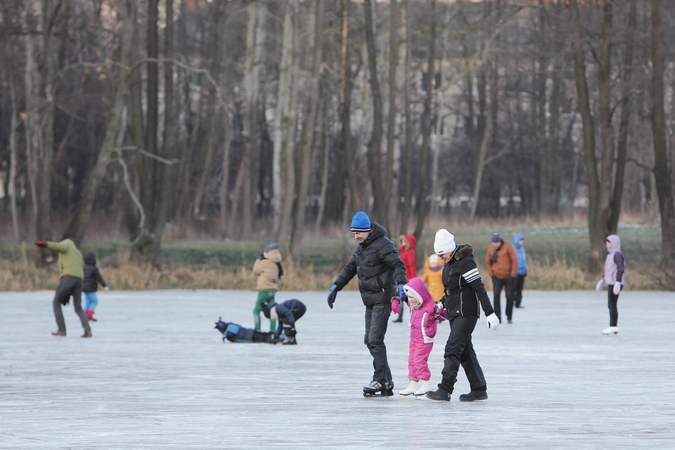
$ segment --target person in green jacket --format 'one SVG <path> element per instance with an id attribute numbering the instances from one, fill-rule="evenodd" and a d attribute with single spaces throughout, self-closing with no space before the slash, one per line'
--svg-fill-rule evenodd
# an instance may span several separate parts
<path id="1" fill-rule="evenodd" d="M 83 257 L 73 241 L 68 238 L 60 242 L 43 241 L 39 240 L 34 244 L 58 252 L 58 263 L 60 279 L 53 301 L 53 308 L 58 330 L 50 334 L 56 336 L 66 336 L 66 329 L 65 322 L 61 306 L 67 304 L 72 296 L 74 308 L 76 313 L 79 317 L 84 330 L 83 338 L 91 338 L 92 336 L 90 325 L 81 305 L 83 272 Z"/>

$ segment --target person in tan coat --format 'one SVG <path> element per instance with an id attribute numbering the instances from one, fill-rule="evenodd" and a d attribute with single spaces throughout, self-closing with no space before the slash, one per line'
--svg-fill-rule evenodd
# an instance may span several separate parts
<path id="1" fill-rule="evenodd" d="M 257 283 L 258 297 L 253 311 L 254 317 L 254 330 L 261 331 L 261 320 L 260 316 L 262 303 L 274 303 L 275 295 L 279 288 L 283 270 L 281 263 L 283 259 L 279 249 L 279 244 L 274 243 L 265 247 L 259 259 L 256 260 L 253 267 L 253 273 L 257 278 Z M 270 320 L 270 331 L 276 331 L 276 320 Z"/>
<path id="2" fill-rule="evenodd" d="M 485 262 L 487 271 L 493 282 L 493 304 L 495 312 L 501 323 L 501 310 L 500 299 L 502 288 L 505 290 L 506 302 L 506 314 L 508 324 L 512 323 L 512 317 L 514 302 L 514 282 L 517 275 L 518 265 L 518 258 L 514 246 L 509 242 L 502 239 L 498 233 L 493 233 L 490 244 L 487 250 Z"/>

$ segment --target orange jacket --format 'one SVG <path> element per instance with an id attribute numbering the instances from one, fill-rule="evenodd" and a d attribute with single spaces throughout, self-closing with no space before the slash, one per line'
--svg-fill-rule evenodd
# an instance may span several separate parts
<path id="1" fill-rule="evenodd" d="M 427 259 L 425 265 L 425 273 L 419 278 L 426 283 L 433 299 L 436 303 L 440 302 L 444 295 L 444 288 L 442 278 L 444 265 L 442 260 L 435 255 L 433 255 Z M 430 260 L 435 256 L 436 263 L 434 265 Z"/>
<path id="2" fill-rule="evenodd" d="M 517 277 L 518 260 L 514 245 L 507 241 L 502 241 L 502 245 L 497 254 L 497 260 L 492 263 L 492 256 L 495 250 L 499 246 L 499 242 L 492 242 L 488 247 L 486 255 L 486 267 L 489 277 L 495 276 L 496 278 Z"/>

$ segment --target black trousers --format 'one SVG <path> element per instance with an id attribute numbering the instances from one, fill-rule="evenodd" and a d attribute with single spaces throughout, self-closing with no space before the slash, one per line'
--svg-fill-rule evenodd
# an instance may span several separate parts
<path id="1" fill-rule="evenodd" d="M 514 278 L 508 276 L 504 278 L 498 278 L 492 275 L 493 289 L 493 308 L 501 323 L 501 294 L 502 288 L 504 288 L 506 299 L 506 315 L 507 319 L 511 319 L 514 305 L 513 294 Z"/>
<path id="2" fill-rule="evenodd" d="M 365 330 L 364 343 L 368 348 L 373 360 L 374 374 L 372 379 L 383 384 L 393 381 L 387 358 L 386 348 L 384 340 L 387 329 L 388 321 L 391 314 L 391 303 L 389 303 L 379 304 L 366 307 L 365 318 Z"/>
<path id="3" fill-rule="evenodd" d="M 71 296 L 73 300 L 73 305 L 76 313 L 80 319 L 83 329 L 87 332 L 91 332 L 87 317 L 83 310 L 81 305 L 82 283 L 82 279 L 75 277 L 66 275 L 61 278 L 56 290 L 53 302 L 53 309 L 57 325 L 59 331 L 66 332 L 66 327 L 61 305 L 66 305 Z"/>
<path id="4" fill-rule="evenodd" d="M 522 298 L 522 291 L 524 287 L 524 283 L 526 275 L 518 275 L 517 276 L 514 282 L 514 297 L 515 307 L 519 308 L 521 306 Z"/>
<path id="5" fill-rule="evenodd" d="M 487 390 L 486 382 L 472 344 L 471 336 L 478 320 L 477 316 L 459 316 L 450 320 L 451 331 L 446 344 L 444 354 L 444 366 L 442 370 L 442 380 L 440 386 L 448 392 L 452 393 L 457 379 L 457 375 L 460 365 L 464 370 L 470 385 L 471 390 Z"/>
<path id="6" fill-rule="evenodd" d="M 610 326 L 616 327 L 618 323 L 618 307 L 617 307 L 619 295 L 613 293 L 613 289 L 614 285 L 608 285 L 608 306 L 610 318 Z"/>

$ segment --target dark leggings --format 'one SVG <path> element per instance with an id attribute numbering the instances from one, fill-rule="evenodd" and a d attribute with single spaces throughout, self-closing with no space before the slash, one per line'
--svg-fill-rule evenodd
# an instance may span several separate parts
<path id="1" fill-rule="evenodd" d="M 610 317 L 610 326 L 616 327 L 618 322 L 618 310 L 617 306 L 619 295 L 613 293 L 613 289 L 614 285 L 608 285 L 608 305 Z M 622 285 L 621 289 L 624 287 Z"/>

